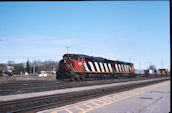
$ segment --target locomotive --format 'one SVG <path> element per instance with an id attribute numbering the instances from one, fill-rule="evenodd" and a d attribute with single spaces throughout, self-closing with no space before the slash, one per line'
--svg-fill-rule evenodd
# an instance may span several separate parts
<path id="1" fill-rule="evenodd" d="M 96 57 L 80 54 L 65 54 L 64 53 L 63 58 L 59 63 L 59 68 L 57 72 L 56 73 L 56 79 L 63 79 L 80 80 L 84 80 L 87 78 L 100 78 L 102 79 L 119 77 L 133 77 L 135 72 L 134 66 L 133 63 L 126 62 L 122 61 L 115 60 L 111 60 L 100 57 Z"/>

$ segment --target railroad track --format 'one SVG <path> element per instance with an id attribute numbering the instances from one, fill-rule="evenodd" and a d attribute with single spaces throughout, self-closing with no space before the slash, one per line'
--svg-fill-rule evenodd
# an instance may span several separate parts
<path id="1" fill-rule="evenodd" d="M 60 81 L 54 80 L 56 81 L 19 81 L 9 82 L 5 83 L 7 82 L 0 83 L 0 89 L 3 89 L 8 88 L 9 89 L 22 88 L 37 87 L 41 85 L 43 85 L 43 86 L 48 84 L 53 85 L 55 84 L 64 82 L 65 81 Z M 11 87 L 12 86 L 14 87 Z"/>
<path id="2" fill-rule="evenodd" d="M 67 104 L 93 98 L 116 92 L 119 92 L 127 90 L 144 86 L 149 85 L 155 83 L 161 82 L 167 80 L 171 79 L 168 77 L 169 78 L 158 79 L 149 81 L 135 82 L 133 83 L 120 85 L 106 88 L 94 89 L 86 91 L 82 91 L 70 93 L 54 95 L 41 97 L 35 98 L 26 99 L 18 100 L 7 102 L 1 102 L 0 105 L 0 111 L 3 113 L 7 113 L 22 112 L 20 113 L 27 112 L 34 112 L 47 109 L 50 108 L 62 106 Z"/>
<path id="3" fill-rule="evenodd" d="M 45 91 L 55 90 L 69 88 L 80 87 L 84 86 L 88 86 L 104 84 L 115 83 L 124 82 L 140 80 L 151 79 L 155 79 L 159 77 L 143 77 L 141 78 L 125 78 L 113 79 L 103 80 L 103 82 L 102 84 L 102 80 L 88 81 L 71 81 L 73 82 L 65 81 L 47 81 L 47 82 L 45 81 L 41 82 L 40 80 L 37 84 L 36 81 L 27 82 L 23 83 L 25 82 L 12 83 L 8 84 L 9 83 L 4 84 L 0 84 L 0 96 L 11 95 L 18 94 L 38 92 Z"/>

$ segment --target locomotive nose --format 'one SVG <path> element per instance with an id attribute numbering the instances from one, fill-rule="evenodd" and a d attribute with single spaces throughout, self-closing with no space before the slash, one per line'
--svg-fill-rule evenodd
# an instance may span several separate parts
<path id="1" fill-rule="evenodd" d="M 59 71 L 63 71 L 61 72 L 65 71 L 65 68 L 66 66 L 64 62 L 66 61 L 62 60 L 61 60 L 59 64 Z"/>

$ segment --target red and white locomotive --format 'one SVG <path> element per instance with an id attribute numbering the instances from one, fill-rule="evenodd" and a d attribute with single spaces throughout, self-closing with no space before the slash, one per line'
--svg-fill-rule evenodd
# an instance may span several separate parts
<path id="1" fill-rule="evenodd" d="M 99 78 L 103 79 L 117 77 L 122 76 L 126 76 L 130 77 L 134 76 L 135 71 L 134 66 L 132 63 L 125 62 L 121 61 L 117 61 L 109 60 L 104 58 L 98 57 L 89 56 L 81 54 L 66 54 L 62 57 L 64 58 L 59 62 L 59 69 L 56 74 L 56 78 L 59 79 L 66 79 L 70 78 L 72 80 L 85 80 L 85 78 Z"/>

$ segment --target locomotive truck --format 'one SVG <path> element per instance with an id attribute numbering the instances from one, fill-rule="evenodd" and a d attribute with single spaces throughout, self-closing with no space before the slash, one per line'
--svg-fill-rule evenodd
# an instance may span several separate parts
<path id="1" fill-rule="evenodd" d="M 63 58 L 59 63 L 59 68 L 57 72 L 56 73 L 56 78 L 59 79 L 63 79 L 80 80 L 84 80 L 88 78 L 98 78 L 102 79 L 120 77 L 133 77 L 135 72 L 134 66 L 133 63 L 126 62 L 122 61 L 115 60 L 111 60 L 100 57 L 96 57 L 80 54 L 65 54 L 64 53 Z"/>

